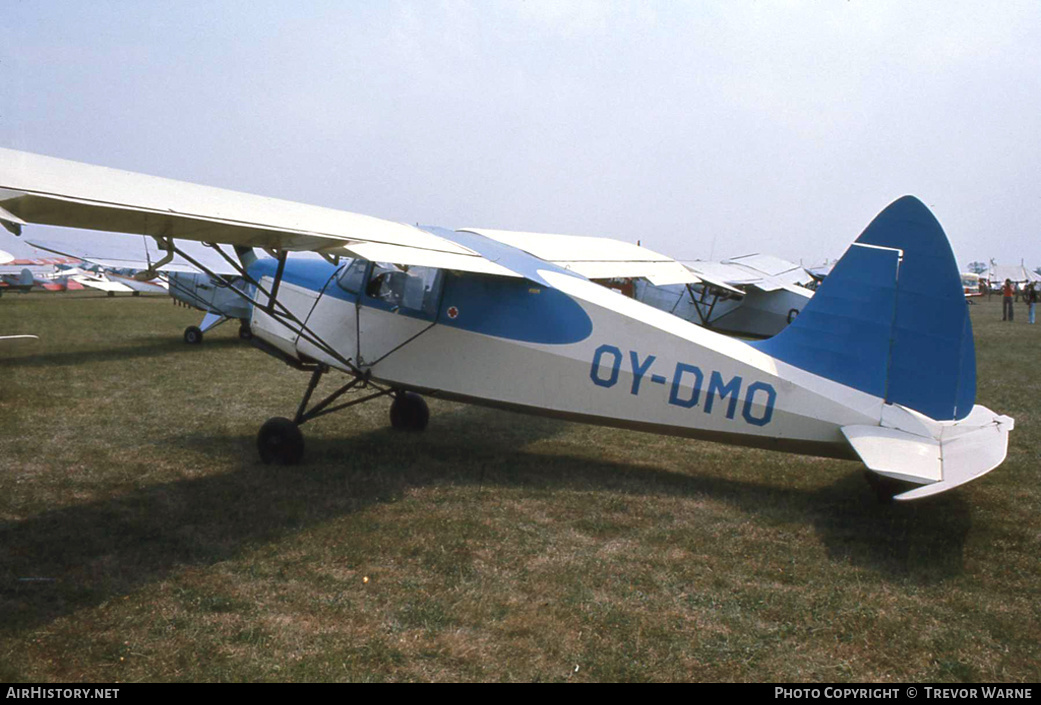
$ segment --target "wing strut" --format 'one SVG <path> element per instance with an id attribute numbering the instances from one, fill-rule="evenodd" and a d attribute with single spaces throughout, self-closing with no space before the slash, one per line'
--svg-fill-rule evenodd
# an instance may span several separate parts
<path id="1" fill-rule="evenodd" d="M 716 305 L 720 299 L 720 294 L 718 288 L 713 287 L 711 303 L 707 304 L 708 308 L 707 313 L 704 309 L 709 292 L 709 287 L 707 283 L 702 283 L 701 293 L 699 295 L 693 287 L 694 285 L 688 283 L 686 287 L 692 303 L 701 321 L 702 326 L 709 329 L 712 329 L 712 315 Z"/>
<path id="2" fill-rule="evenodd" d="M 172 237 L 155 235 L 154 238 L 158 247 L 166 252 L 163 258 L 154 263 L 150 263 L 147 269 L 134 274 L 133 278 L 138 281 L 147 281 L 155 278 L 159 276 L 158 269 L 169 263 L 174 258 L 174 242 Z"/>
<path id="3" fill-rule="evenodd" d="M 277 301 L 277 295 L 283 275 L 287 256 L 287 251 L 280 250 L 277 256 L 278 264 L 274 278 L 271 292 L 266 310 L 269 315 L 273 315 L 275 306 Z"/>
<path id="4" fill-rule="evenodd" d="M 286 253 L 282 251 L 279 265 L 271 292 L 267 290 L 217 244 L 213 243 L 204 243 L 221 255 L 246 282 L 268 298 L 268 303 L 264 308 L 274 319 L 294 333 L 308 341 L 341 363 L 357 376 L 365 375 L 352 360 L 342 355 L 320 337 L 278 300 L 276 296 L 281 281 L 284 268 Z M 182 250 L 171 240 L 172 251 L 209 276 L 217 277 L 212 271 Z M 256 299 L 234 287 L 229 287 L 233 292 L 253 306 L 259 305 Z M 254 337 L 251 342 L 259 347 L 259 341 Z"/>

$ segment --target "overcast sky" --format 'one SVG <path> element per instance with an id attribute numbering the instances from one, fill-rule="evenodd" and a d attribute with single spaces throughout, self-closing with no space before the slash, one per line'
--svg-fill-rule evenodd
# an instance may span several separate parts
<path id="1" fill-rule="evenodd" d="M 605 236 L 634 241 L 678 258 L 719 258 L 763 251 L 808 264 L 839 256 L 879 210 L 903 194 L 918 195 L 948 231 L 961 267 L 974 259 L 1041 266 L 1041 4 L 1038 0 L 765 2 L 421 1 L 321 2 L 47 2 L 4 0 L 0 52 L 0 146 L 412 222 Z M 36 227 L 29 234 L 52 241 L 60 231 Z"/>

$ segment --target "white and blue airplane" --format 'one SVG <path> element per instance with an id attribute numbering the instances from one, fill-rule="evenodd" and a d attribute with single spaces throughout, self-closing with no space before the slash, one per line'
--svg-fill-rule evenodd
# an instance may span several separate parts
<path id="1" fill-rule="evenodd" d="M 251 283 L 251 328 L 255 345 L 312 375 L 294 417 L 269 419 L 258 432 L 258 451 L 265 462 L 294 463 L 304 455 L 301 425 L 322 415 L 381 396 L 392 396 L 391 421 L 396 428 L 420 430 L 430 417 L 420 394 L 589 423 L 806 454 L 862 460 L 875 477 L 902 501 L 936 494 L 983 475 L 1004 461 L 1013 420 L 975 403 L 975 352 L 972 331 L 955 261 L 942 227 L 919 200 L 907 196 L 886 207 L 857 239 L 792 324 L 768 340 L 749 342 L 727 337 L 628 298 L 590 280 L 642 276 L 656 284 L 689 283 L 693 274 L 675 261 L 641 247 L 607 239 L 468 228 L 456 230 L 398 224 L 348 212 L 276 200 L 0 148 L 0 222 L 15 232 L 30 223 L 150 235 L 172 259 L 182 238 L 209 243 Z M 334 368 L 350 378 L 340 389 L 314 405 L 310 400 L 320 378 Z M 289 251 L 316 251 L 328 260 L 286 260 Z M 274 259 L 256 259 L 251 248 L 266 249 Z M 343 402 L 343 393 L 357 389 L 365 393 Z M 220 246 L 234 245 L 237 261 Z"/>

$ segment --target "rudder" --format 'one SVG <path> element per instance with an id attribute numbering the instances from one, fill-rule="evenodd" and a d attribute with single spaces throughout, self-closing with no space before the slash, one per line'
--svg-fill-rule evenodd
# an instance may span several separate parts
<path id="1" fill-rule="evenodd" d="M 796 320 L 777 336 L 752 345 L 791 365 L 910 408 L 937 420 L 962 419 L 970 413 L 975 401 L 975 352 L 971 324 L 955 258 L 942 227 L 924 204 L 912 196 L 904 196 L 883 210 L 849 248 Z"/>

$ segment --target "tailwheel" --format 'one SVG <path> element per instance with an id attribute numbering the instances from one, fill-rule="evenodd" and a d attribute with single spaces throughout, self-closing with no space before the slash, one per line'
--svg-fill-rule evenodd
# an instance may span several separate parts
<path id="1" fill-rule="evenodd" d="M 201 329 L 196 326 L 188 326 L 184 332 L 184 342 L 191 345 L 201 344 L 203 337 Z"/>
<path id="2" fill-rule="evenodd" d="M 258 432 L 257 441 L 258 450 L 262 461 L 266 464 L 292 465 L 298 463 L 302 459 L 304 451 L 304 438 L 297 424 L 290 420 L 282 417 L 274 417 L 265 422 Z"/>
<path id="3" fill-rule="evenodd" d="M 424 399 L 420 395 L 410 392 L 398 392 L 395 397 L 390 409 L 390 416 L 392 427 L 399 430 L 420 432 L 426 428 L 429 420 L 429 409 Z"/>
<path id="4" fill-rule="evenodd" d="M 881 476 L 869 470 L 864 471 L 868 483 L 874 491 L 877 499 L 880 504 L 889 504 L 893 502 L 895 496 L 915 487 L 912 483 L 903 482 L 898 480 Z"/>

